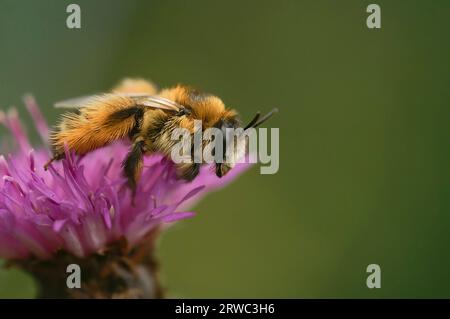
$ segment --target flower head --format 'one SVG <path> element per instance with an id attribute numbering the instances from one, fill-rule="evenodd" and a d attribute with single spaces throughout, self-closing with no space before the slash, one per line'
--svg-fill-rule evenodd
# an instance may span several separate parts
<path id="1" fill-rule="evenodd" d="M 65 159 L 52 164 L 47 172 L 43 167 L 51 155 L 48 148 L 44 147 L 33 150 L 15 110 L 6 113 L 0 112 L 0 122 L 8 128 L 15 140 L 15 146 L 11 153 L 0 155 L 0 257 L 8 259 L 22 259 L 30 257 L 41 259 L 49 259 L 59 251 L 64 251 L 78 257 L 84 257 L 94 253 L 102 252 L 108 245 L 125 238 L 129 245 L 137 245 L 151 231 L 165 224 L 191 217 L 195 213 L 185 210 L 208 192 L 226 184 L 249 166 L 244 164 L 239 164 L 226 176 L 219 179 L 209 167 L 203 167 L 198 177 L 190 183 L 177 179 L 173 163 L 164 157 L 157 155 L 147 157 L 133 203 L 132 195 L 122 174 L 121 163 L 129 148 L 126 142 L 119 142 L 80 157 L 66 150 Z M 36 129 L 43 141 L 47 141 L 49 129 L 33 98 L 27 96 L 25 104 L 35 123 Z"/>

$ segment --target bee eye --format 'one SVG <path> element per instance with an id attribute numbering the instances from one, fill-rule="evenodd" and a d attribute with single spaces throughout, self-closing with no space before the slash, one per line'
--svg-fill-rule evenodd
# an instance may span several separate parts
<path id="1" fill-rule="evenodd" d="M 214 124 L 214 127 L 218 128 L 225 132 L 226 129 L 229 128 L 235 128 L 239 127 L 239 122 L 235 119 L 220 119 L 219 121 Z"/>

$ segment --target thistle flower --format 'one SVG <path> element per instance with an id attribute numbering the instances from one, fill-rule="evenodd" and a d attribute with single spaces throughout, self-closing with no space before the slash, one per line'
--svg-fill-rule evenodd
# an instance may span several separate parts
<path id="1" fill-rule="evenodd" d="M 128 147 L 125 142 L 120 142 L 79 157 L 66 150 L 65 159 L 55 163 L 46 172 L 43 167 L 50 157 L 50 152 L 45 146 L 33 150 L 16 112 L 13 108 L 8 113 L 0 112 L 0 121 L 12 134 L 15 140 L 11 154 L 0 156 L 0 257 L 9 260 L 11 264 L 19 266 L 33 274 L 39 283 L 41 297 L 161 297 L 161 291 L 155 274 L 156 268 L 152 252 L 155 234 L 170 223 L 194 216 L 188 208 L 208 192 L 223 186 L 235 178 L 248 167 L 244 164 L 239 164 L 226 176 L 219 179 L 208 166 L 203 167 L 198 177 L 190 183 L 177 179 L 173 163 L 162 156 L 152 156 L 145 159 L 144 168 L 133 202 L 132 195 L 122 174 L 121 162 L 127 153 Z M 38 133 L 46 146 L 49 129 L 33 97 L 26 97 L 25 104 L 34 121 Z M 78 263 L 87 275 L 83 275 L 83 288 L 72 291 L 66 287 L 66 268 L 69 263 Z"/>

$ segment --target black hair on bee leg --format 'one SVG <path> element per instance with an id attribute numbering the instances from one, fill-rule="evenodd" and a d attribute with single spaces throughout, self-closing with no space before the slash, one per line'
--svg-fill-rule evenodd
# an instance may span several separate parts
<path id="1" fill-rule="evenodd" d="M 197 163 L 192 163 L 188 165 L 183 165 L 180 169 L 180 174 L 179 174 L 181 178 L 187 181 L 192 181 L 199 173 L 201 164 Z"/>
<path id="2" fill-rule="evenodd" d="M 133 203 L 134 205 L 134 198 L 136 193 L 137 183 L 140 174 L 142 169 L 143 164 L 144 148 L 143 150 L 144 142 L 142 141 L 135 143 L 125 159 L 122 164 L 123 170 L 124 168 L 124 173 L 128 180 L 128 184 L 132 192 Z"/>
<path id="3" fill-rule="evenodd" d="M 46 164 L 45 162 L 44 169 L 46 171 L 47 171 L 49 166 L 55 161 L 57 161 L 63 159 L 65 157 L 64 153 L 59 153 L 55 154 Z"/>

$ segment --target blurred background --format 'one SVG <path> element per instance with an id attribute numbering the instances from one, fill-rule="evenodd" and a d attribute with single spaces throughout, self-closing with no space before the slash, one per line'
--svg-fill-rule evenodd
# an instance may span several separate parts
<path id="1" fill-rule="evenodd" d="M 260 175 L 258 165 L 225 189 L 210 195 L 194 208 L 199 215 L 172 228 L 161 238 L 159 251 L 165 285 L 172 297 L 207 298 L 226 297 L 299 298 L 450 297 L 450 248 L 449 153 L 450 3 L 446 1 L 376 1 L 381 7 L 382 29 L 372 31 L 366 27 L 366 6 L 374 1 L 236 1 L 114 1 L 110 0 L 24 1 L 0 0 L 0 109 L 15 105 L 26 118 L 21 96 L 28 91 L 35 95 L 50 123 L 55 124 L 59 113 L 51 107 L 56 100 L 107 90 L 125 76 L 147 77 L 163 87 L 182 82 L 220 96 L 228 106 L 237 108 L 244 119 L 249 119 L 257 110 L 266 111 L 276 106 L 281 110 L 267 125 L 280 128 L 280 171 L 275 175 Z M 0 297 L 33 297 L 35 289 L 27 274 L 3 268 L 0 272 Z M 82 29 L 66 28 L 66 8 L 71 2 L 81 5 Z M 381 289 L 368 289 L 366 285 L 366 266 L 373 263 L 381 265 Z"/>

